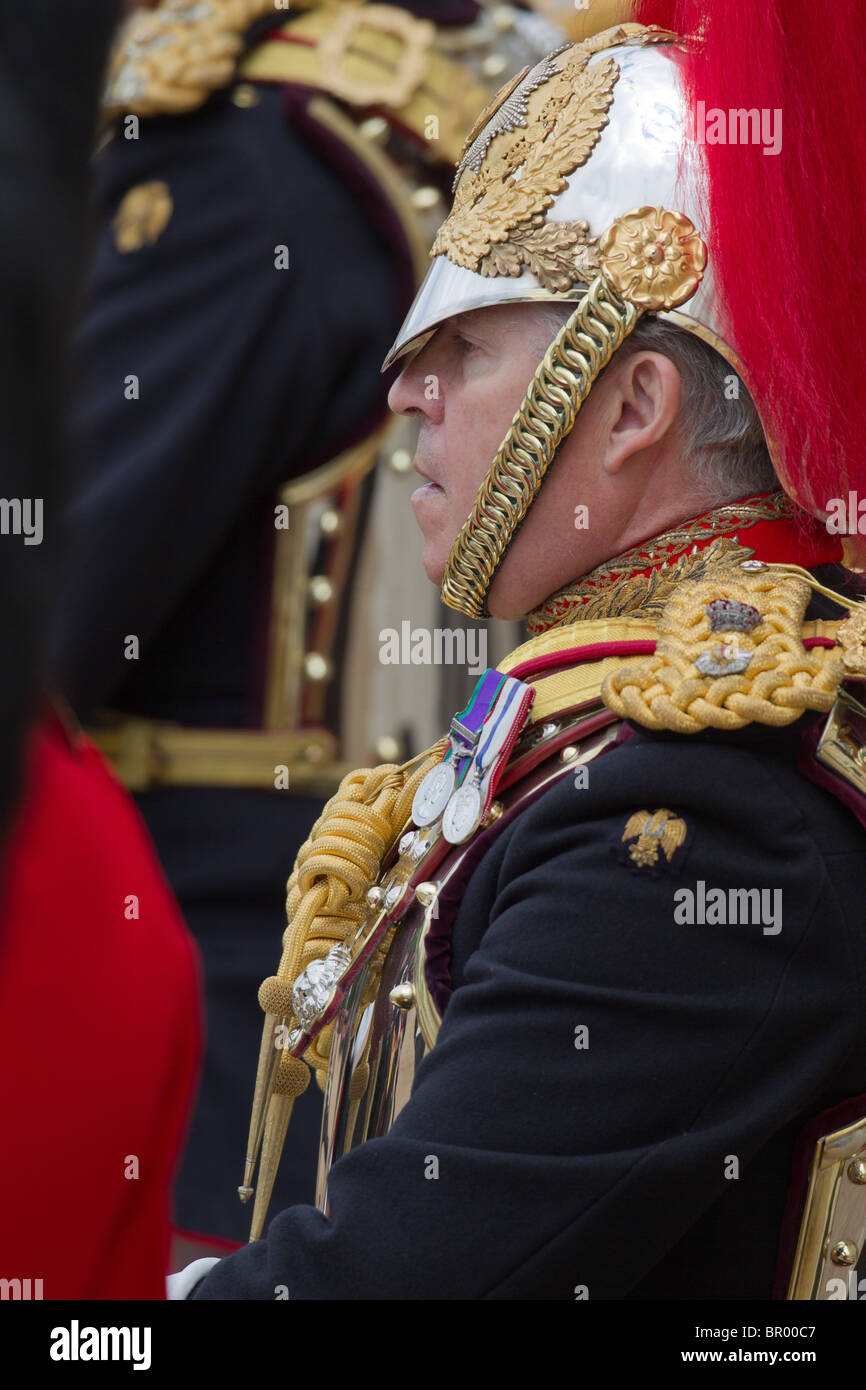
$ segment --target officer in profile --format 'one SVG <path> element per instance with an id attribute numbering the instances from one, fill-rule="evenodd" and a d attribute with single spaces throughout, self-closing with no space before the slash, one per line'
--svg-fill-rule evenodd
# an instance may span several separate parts
<path id="1" fill-rule="evenodd" d="M 425 759 L 347 775 L 296 859 L 280 963 L 258 992 L 265 1019 L 244 1190 L 254 1201 L 253 1241 L 245 1250 L 177 1276 L 176 1295 L 215 1300 L 330 1299 L 717 1299 L 821 1298 L 860 1257 L 866 1220 L 866 976 L 865 711 L 866 603 L 824 513 L 862 474 L 864 421 L 858 409 L 861 311 L 855 295 L 866 201 L 863 178 L 835 187 L 849 137 L 826 83 L 863 119 L 863 14 L 851 3 L 823 15 L 807 0 L 765 0 L 751 12 L 747 63 L 724 6 L 683 3 L 683 30 L 628 23 L 549 54 L 502 91 L 469 132 L 428 276 L 386 361 L 403 363 L 390 405 L 421 420 L 414 505 L 428 575 L 466 616 L 526 617 L 532 638 L 484 675 Z M 308 1065 L 327 1078 L 317 1204 L 266 1214 L 283 1136 Z M 744 110 L 748 89 L 761 110 L 785 109 L 785 158 L 770 159 L 758 143 L 699 143 L 694 106 L 719 91 Z M 646 0 L 645 18 L 672 8 Z"/>

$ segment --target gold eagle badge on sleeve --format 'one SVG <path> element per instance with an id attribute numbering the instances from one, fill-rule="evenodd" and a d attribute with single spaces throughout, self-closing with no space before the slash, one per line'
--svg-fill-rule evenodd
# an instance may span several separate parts
<path id="1" fill-rule="evenodd" d="M 630 866 L 633 872 L 645 871 L 656 877 L 668 868 L 674 869 L 677 857 L 681 858 L 688 836 L 686 821 L 665 807 L 652 812 L 644 809 L 633 813 L 628 819 L 618 847 L 620 860 Z"/>

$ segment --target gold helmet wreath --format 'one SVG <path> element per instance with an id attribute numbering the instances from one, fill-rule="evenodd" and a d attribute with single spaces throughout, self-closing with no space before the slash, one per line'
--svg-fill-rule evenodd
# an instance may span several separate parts
<path id="1" fill-rule="evenodd" d="M 382 369 L 408 352 L 419 349 L 446 319 L 474 309 L 517 302 L 574 302 L 576 307 L 545 353 L 448 558 L 442 588 L 443 602 L 472 618 L 487 617 L 486 598 L 496 573 L 595 379 L 645 312 L 653 312 L 705 338 L 739 370 L 736 356 L 725 336 L 699 230 L 700 173 L 686 140 L 687 110 L 677 63 L 679 39 L 658 27 L 625 23 L 552 53 L 505 85 L 468 134 L 456 175 L 453 207 L 433 243 L 433 262 Z"/>

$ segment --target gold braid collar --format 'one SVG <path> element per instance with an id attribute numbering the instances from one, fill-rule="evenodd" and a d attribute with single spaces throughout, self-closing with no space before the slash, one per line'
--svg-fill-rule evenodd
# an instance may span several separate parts
<path id="1" fill-rule="evenodd" d="M 696 577 L 736 550 L 739 535 L 761 521 L 792 520 L 796 508 L 784 492 L 778 491 L 720 506 L 682 523 L 610 560 L 553 594 L 527 616 L 527 626 L 533 635 L 564 624 L 593 619 L 617 617 L 630 613 L 657 615 L 676 586 L 686 577 Z M 746 559 L 753 553 L 740 546 L 737 558 Z"/>

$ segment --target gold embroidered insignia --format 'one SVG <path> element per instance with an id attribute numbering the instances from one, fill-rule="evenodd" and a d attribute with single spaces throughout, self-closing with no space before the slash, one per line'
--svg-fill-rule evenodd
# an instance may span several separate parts
<path id="1" fill-rule="evenodd" d="M 113 221 L 114 237 L 117 250 L 122 254 L 131 253 L 156 242 L 170 221 L 173 211 L 173 202 L 168 185 L 161 181 L 151 181 L 136 186 L 124 196 Z"/>
<path id="2" fill-rule="evenodd" d="M 546 213 L 572 174 L 588 160 L 606 124 L 620 68 L 612 57 L 591 65 L 590 58 L 606 49 L 624 44 L 660 42 L 671 35 L 657 28 L 626 23 L 553 53 L 512 79 L 485 109 L 469 133 L 458 167 L 453 208 L 439 230 L 430 255 L 444 254 L 455 264 L 488 276 L 518 276 L 528 267 L 543 287 L 562 294 L 579 280 L 589 283 L 601 266 L 598 240 L 589 236 L 586 222 L 546 222 Z M 679 241 L 670 253 L 680 255 Z M 655 276 L 665 267 L 652 267 Z"/>
<path id="3" fill-rule="evenodd" d="M 657 877 L 668 868 L 673 869 L 675 859 L 686 844 L 688 835 L 686 821 L 665 807 L 652 812 L 644 810 L 633 813 L 628 819 L 618 847 L 618 856 L 622 862 L 630 865 L 635 873 L 644 870 Z"/>

